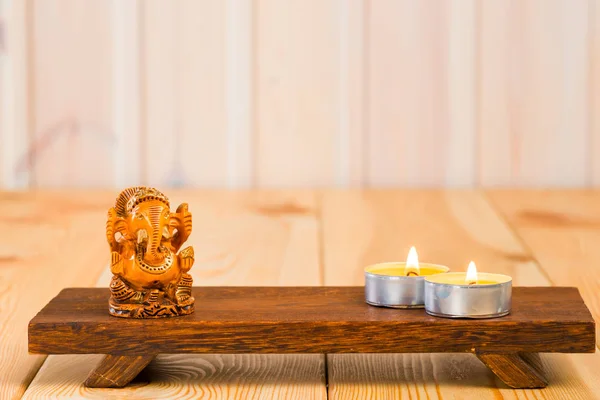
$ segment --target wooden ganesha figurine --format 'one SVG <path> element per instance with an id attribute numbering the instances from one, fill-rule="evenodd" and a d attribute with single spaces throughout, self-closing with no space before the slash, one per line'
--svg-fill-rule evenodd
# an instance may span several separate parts
<path id="1" fill-rule="evenodd" d="M 171 213 L 169 200 L 164 194 L 154 188 L 139 186 L 125 189 L 118 196 L 115 206 L 109 209 L 106 233 L 111 252 L 111 270 L 113 277 L 110 286 L 109 312 L 112 316 L 131 318 L 153 318 L 177 316 L 191 314 L 194 310 L 194 299 L 191 292 L 192 278 L 188 273 L 194 262 L 194 252 L 192 246 L 178 251 L 191 234 L 193 219 L 186 203 L 180 205 L 175 213 Z"/>

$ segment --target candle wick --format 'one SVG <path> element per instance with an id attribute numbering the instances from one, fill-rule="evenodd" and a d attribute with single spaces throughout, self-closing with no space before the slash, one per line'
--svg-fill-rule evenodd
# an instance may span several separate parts
<path id="1" fill-rule="evenodd" d="M 469 285 L 474 285 L 478 283 L 476 281 L 472 281 L 467 283 Z"/>
<path id="2" fill-rule="evenodd" d="M 413 271 L 409 271 L 406 276 L 419 276 L 419 274 L 417 272 Z"/>

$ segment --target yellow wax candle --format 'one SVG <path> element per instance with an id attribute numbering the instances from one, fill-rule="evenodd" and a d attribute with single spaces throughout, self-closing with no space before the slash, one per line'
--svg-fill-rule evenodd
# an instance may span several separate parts
<path id="1" fill-rule="evenodd" d="M 467 285 L 472 286 L 493 285 L 502 284 L 512 281 L 511 277 L 506 275 L 489 273 L 478 273 L 475 264 L 471 262 L 466 273 L 460 272 L 455 272 L 434 276 L 428 277 L 428 281 L 436 283 L 452 285 Z"/>
<path id="2" fill-rule="evenodd" d="M 366 272 L 377 275 L 390 276 L 407 276 L 407 272 L 411 272 L 411 268 L 406 269 L 406 263 L 398 262 L 391 262 L 387 263 L 383 263 L 374 265 L 366 269 Z M 422 263 L 419 267 L 419 271 L 418 276 L 427 276 L 447 272 L 449 268 L 439 265 Z"/>
<path id="3" fill-rule="evenodd" d="M 506 275 L 487 273 L 478 273 L 475 264 L 471 261 L 467 272 L 459 272 L 440 274 L 424 277 L 425 283 L 425 298 L 424 302 L 425 310 L 428 314 L 439 317 L 454 318 L 494 318 L 504 316 L 510 313 L 511 306 L 512 278 Z"/>
<path id="4" fill-rule="evenodd" d="M 365 300 L 369 305 L 396 308 L 422 308 L 424 303 L 424 282 L 427 277 L 448 272 L 449 268 L 443 265 L 431 264 L 420 264 L 416 250 L 413 246 L 409 252 L 406 262 L 385 262 L 367 266 L 364 271 L 365 275 Z"/>
<path id="5" fill-rule="evenodd" d="M 406 262 L 389 262 L 381 263 L 370 266 L 365 269 L 365 272 L 376 275 L 389 276 L 397 276 L 410 277 L 427 276 L 435 274 L 448 272 L 449 268 L 441 265 L 425 263 L 420 263 L 418 257 L 415 247 L 411 247 Z"/>

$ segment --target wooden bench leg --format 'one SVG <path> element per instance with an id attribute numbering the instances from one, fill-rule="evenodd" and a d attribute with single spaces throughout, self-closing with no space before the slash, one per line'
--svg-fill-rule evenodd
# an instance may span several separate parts
<path id="1" fill-rule="evenodd" d="M 484 353 L 477 353 L 476 355 L 499 379 L 512 388 L 522 389 L 529 388 L 542 388 L 546 387 L 548 383 L 540 370 L 533 365 L 532 361 L 538 355 L 524 355 L 517 353 L 502 354 Z"/>
<path id="2" fill-rule="evenodd" d="M 90 374 L 85 382 L 85 387 L 96 388 L 119 388 L 123 387 L 133 380 L 157 355 L 129 356 L 106 355 L 96 368 Z"/>

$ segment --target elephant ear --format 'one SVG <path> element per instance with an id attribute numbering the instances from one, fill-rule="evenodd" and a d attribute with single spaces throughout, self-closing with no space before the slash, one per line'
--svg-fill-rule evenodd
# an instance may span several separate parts
<path id="1" fill-rule="evenodd" d="M 170 226 L 178 230 L 173 237 L 172 243 L 177 251 L 186 240 L 187 240 L 191 233 L 192 229 L 192 214 L 188 210 L 188 203 L 183 203 L 177 207 L 176 213 L 172 215 Z"/>
<path id="2" fill-rule="evenodd" d="M 122 217 L 118 216 L 114 207 L 111 207 L 108 212 L 107 220 L 106 225 L 106 235 L 107 241 L 112 251 L 118 251 L 120 245 L 115 236 L 118 231 L 122 236 L 126 236 L 126 222 Z"/>

